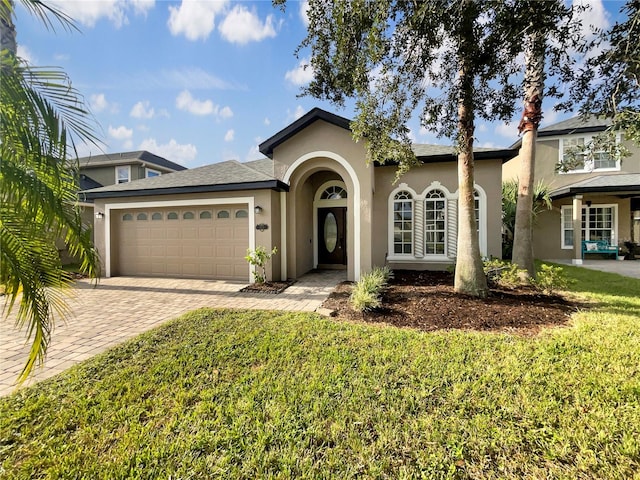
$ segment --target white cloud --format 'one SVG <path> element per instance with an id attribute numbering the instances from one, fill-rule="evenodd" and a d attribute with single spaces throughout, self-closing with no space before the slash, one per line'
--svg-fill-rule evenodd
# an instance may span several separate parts
<path id="1" fill-rule="evenodd" d="M 224 137 L 224 141 L 226 142 L 230 142 L 234 140 L 235 133 L 233 129 L 231 129 L 227 131 Z"/>
<path id="2" fill-rule="evenodd" d="M 254 144 L 249 150 L 245 158 L 245 161 L 251 161 L 263 157 L 259 150 L 259 146 L 262 141 L 262 137 L 256 137 L 254 140 Z"/>
<path id="3" fill-rule="evenodd" d="M 481 148 L 498 148 L 499 146 L 493 142 L 489 141 L 485 142 L 483 142 L 478 145 Z"/>
<path id="4" fill-rule="evenodd" d="M 36 58 L 28 47 L 24 45 L 18 43 L 17 48 L 17 56 L 26 61 L 27 63 L 32 64 L 37 63 L 37 59 Z"/>
<path id="5" fill-rule="evenodd" d="M 206 40 L 215 27 L 215 17 L 225 9 L 228 1 L 211 1 L 183 0 L 179 7 L 169 6 L 170 17 L 167 23 L 169 29 L 172 35 L 177 36 L 183 34 L 189 41 Z"/>
<path id="6" fill-rule="evenodd" d="M 102 93 L 98 94 L 94 94 L 90 96 L 90 107 L 93 112 L 97 113 L 101 112 L 105 110 L 109 107 L 109 103 L 106 99 L 105 95 Z"/>
<path id="7" fill-rule="evenodd" d="M 109 136 L 117 140 L 124 140 L 131 139 L 133 135 L 133 130 L 129 129 L 124 126 L 115 127 L 115 128 L 110 125 L 108 129 Z"/>
<path id="8" fill-rule="evenodd" d="M 308 27 L 310 22 L 309 20 L 308 11 L 310 6 L 309 5 L 309 1 L 307 0 L 303 0 L 305 1 L 300 2 L 300 8 L 299 13 L 303 23 L 306 27 Z"/>
<path id="9" fill-rule="evenodd" d="M 264 121 L 264 125 L 269 126 L 271 123 L 270 119 L 267 117 L 265 117 Z"/>
<path id="10" fill-rule="evenodd" d="M 303 107 L 299 105 L 298 105 L 294 111 L 287 109 L 287 117 L 286 122 L 289 123 L 300 118 L 301 117 L 306 113 Z"/>
<path id="11" fill-rule="evenodd" d="M 195 159 L 197 155 L 197 148 L 191 144 L 178 144 L 175 139 L 171 139 L 168 144 L 158 144 L 155 138 L 147 138 L 139 145 L 139 149 L 146 150 L 161 156 L 167 159 L 184 165 Z"/>
<path id="12" fill-rule="evenodd" d="M 154 108 L 150 107 L 150 102 L 145 100 L 146 101 L 140 101 L 136 103 L 133 107 L 130 112 L 130 116 L 134 118 L 146 119 L 150 119 L 154 117 L 155 113 Z"/>
<path id="13" fill-rule="evenodd" d="M 195 115 L 209 115 L 214 113 L 214 103 L 210 100 L 203 101 L 195 99 L 188 90 L 185 90 L 180 93 L 176 99 L 176 107 L 181 110 L 187 111 Z"/>
<path id="14" fill-rule="evenodd" d="M 251 11 L 242 5 L 236 5 L 220 24 L 219 30 L 223 38 L 232 43 L 243 45 L 253 41 L 260 41 L 266 38 L 271 38 L 276 36 L 276 31 L 273 25 L 273 15 L 268 15 L 263 23 L 258 16 L 255 9 Z"/>
<path id="15" fill-rule="evenodd" d="M 501 136 L 514 140 L 517 138 L 518 134 L 517 122 L 510 122 L 508 123 L 499 123 L 495 128 L 495 133 Z"/>
<path id="16" fill-rule="evenodd" d="M 476 131 L 480 133 L 482 133 L 487 132 L 487 126 L 485 123 L 481 123 L 476 125 Z"/>
<path id="17" fill-rule="evenodd" d="M 309 59 L 302 59 L 294 69 L 290 70 L 285 73 L 285 79 L 295 85 L 299 86 L 304 85 L 310 82 L 313 78 L 314 74 L 314 70 L 310 64 Z"/>
<path id="18" fill-rule="evenodd" d="M 61 61 L 62 62 L 70 60 L 71 56 L 69 54 L 59 53 L 54 55 L 54 59 L 57 61 Z"/>
<path id="19" fill-rule="evenodd" d="M 128 140 L 123 143 L 123 148 L 127 150 L 129 150 L 133 149 L 133 142 L 132 140 Z"/>
<path id="20" fill-rule="evenodd" d="M 233 112 L 230 107 L 226 106 L 219 110 L 219 116 L 224 119 L 227 119 L 233 117 Z"/>
<path id="21" fill-rule="evenodd" d="M 127 13 L 132 10 L 135 15 L 145 15 L 155 4 L 155 0 L 102 0 L 98 1 L 74 0 L 50 0 L 51 4 L 67 14 L 76 21 L 88 27 L 93 27 L 100 19 L 105 18 L 109 20 L 117 28 L 129 23 Z"/>
<path id="22" fill-rule="evenodd" d="M 233 112 L 230 107 L 226 106 L 221 108 L 210 100 L 199 100 L 193 97 L 188 90 L 185 90 L 180 93 L 176 99 L 176 107 L 181 110 L 186 111 L 192 114 L 202 116 L 209 115 L 213 115 L 223 119 L 227 119 L 233 117 Z"/>

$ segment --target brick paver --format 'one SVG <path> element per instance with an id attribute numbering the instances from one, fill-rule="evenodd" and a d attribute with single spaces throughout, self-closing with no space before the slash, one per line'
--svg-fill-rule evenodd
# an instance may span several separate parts
<path id="1" fill-rule="evenodd" d="M 96 287 L 86 280 L 78 281 L 72 298 L 67 299 L 73 314 L 66 323 L 57 322 L 45 363 L 25 385 L 30 385 L 38 381 L 55 375 L 75 364 L 184 313 L 202 307 L 212 307 L 299 311 L 315 311 L 338 283 L 346 278 L 346 271 L 323 271 L 306 274 L 280 295 L 239 293 L 246 284 L 220 281 L 177 279 L 121 277 L 102 279 Z M 6 395 L 15 390 L 14 382 L 25 363 L 29 348 L 25 343 L 25 332 L 11 327 L 15 319 L 3 315 L 0 333 L 0 396 Z"/>

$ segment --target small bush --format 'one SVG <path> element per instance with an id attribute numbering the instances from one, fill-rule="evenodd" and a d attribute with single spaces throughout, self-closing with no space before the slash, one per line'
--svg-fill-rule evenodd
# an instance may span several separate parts
<path id="1" fill-rule="evenodd" d="M 362 275 L 360 280 L 355 284 L 350 297 L 350 301 L 353 308 L 357 311 L 363 312 L 377 308 L 381 306 L 380 296 L 389 279 L 392 275 L 391 270 L 387 266 L 383 267 L 375 267 L 370 273 L 366 273 Z"/>
<path id="2" fill-rule="evenodd" d="M 256 283 L 263 283 L 267 281 L 266 268 L 266 264 L 277 252 L 277 247 L 274 247 L 269 253 L 264 246 L 259 246 L 253 251 L 248 248 L 245 260 L 251 265 L 258 267 L 253 271 L 254 278 Z"/>
<path id="3" fill-rule="evenodd" d="M 564 290 L 572 283 L 566 276 L 563 268 L 545 264 L 542 264 L 534 280 L 532 280 L 532 284 L 537 288 L 547 294 L 551 295 L 560 290 Z"/>
<path id="4" fill-rule="evenodd" d="M 484 260 L 484 271 L 489 281 L 504 288 L 514 288 L 522 284 L 522 277 L 524 270 L 518 268 L 517 265 L 510 262 L 497 259 Z"/>

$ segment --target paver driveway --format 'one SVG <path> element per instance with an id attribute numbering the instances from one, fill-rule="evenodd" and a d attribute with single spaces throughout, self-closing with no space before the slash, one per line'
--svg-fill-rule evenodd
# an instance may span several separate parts
<path id="1" fill-rule="evenodd" d="M 345 271 L 325 271 L 307 274 L 279 295 L 239 293 L 240 289 L 247 284 L 218 281 L 152 278 L 115 277 L 101 280 L 96 288 L 87 280 L 79 281 L 69 302 L 73 315 L 66 324 L 60 323 L 55 327 L 44 368 L 38 369 L 28 385 L 61 372 L 71 366 L 126 340 L 191 310 L 203 307 L 210 307 L 305 311 L 315 311 L 330 293 L 335 285 L 346 278 Z M 15 390 L 14 382 L 24 365 L 28 352 L 24 332 L 11 328 L 13 318 L 4 318 L 0 326 L 0 395 L 5 395 Z"/>

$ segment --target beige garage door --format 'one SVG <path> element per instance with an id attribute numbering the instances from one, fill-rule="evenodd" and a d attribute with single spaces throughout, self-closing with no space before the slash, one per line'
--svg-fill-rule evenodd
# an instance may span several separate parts
<path id="1" fill-rule="evenodd" d="M 247 281 L 249 277 L 249 266 L 244 258 L 249 244 L 248 214 L 247 205 L 226 205 L 206 207 L 157 208 L 122 210 L 118 210 L 117 248 L 118 270 L 119 275 L 225 279 L 230 279 Z"/>

